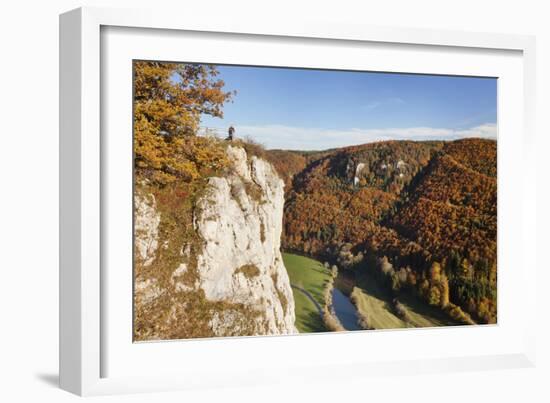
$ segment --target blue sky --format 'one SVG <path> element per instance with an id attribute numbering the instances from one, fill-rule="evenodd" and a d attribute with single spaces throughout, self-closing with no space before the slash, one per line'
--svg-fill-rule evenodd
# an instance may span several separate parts
<path id="1" fill-rule="evenodd" d="M 224 80 L 226 90 L 237 90 L 234 102 L 224 105 L 224 119 L 203 116 L 201 126 L 215 128 L 224 133 L 231 123 L 236 129 L 237 136 L 249 136 L 270 148 L 317 150 L 391 139 L 451 139 L 465 137 L 485 137 L 496 138 L 497 109 L 496 105 L 497 79 L 485 78 L 317 70 L 230 66 L 219 66 L 220 78 Z"/>

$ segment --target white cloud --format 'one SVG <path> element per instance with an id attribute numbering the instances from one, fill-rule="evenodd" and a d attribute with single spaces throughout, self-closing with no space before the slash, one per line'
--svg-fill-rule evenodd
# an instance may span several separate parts
<path id="1" fill-rule="evenodd" d="M 389 98 L 370 102 L 362 106 L 362 110 L 368 111 L 376 109 L 380 107 L 385 107 L 399 105 L 403 104 L 406 102 L 404 100 L 398 97 L 391 97 L 393 98 Z"/>
<path id="2" fill-rule="evenodd" d="M 373 101 L 373 102 L 368 103 L 365 105 L 363 107 L 364 110 L 370 110 L 375 109 L 381 105 L 381 102 L 377 101 Z"/>
<path id="3" fill-rule="evenodd" d="M 497 135 L 497 125 L 492 123 L 488 123 L 465 130 L 460 130 L 456 131 L 458 138 L 469 138 L 473 137 L 490 138 L 496 139 Z"/>
<path id="4" fill-rule="evenodd" d="M 497 139 L 497 125 L 492 123 L 487 123 L 482 125 L 466 129 L 454 129 L 423 127 L 401 128 L 367 129 L 354 128 L 346 129 L 329 129 L 293 127 L 283 125 L 241 126 L 236 127 L 237 135 L 241 137 L 248 136 L 261 143 L 270 149 L 320 150 L 387 140 L 449 140 L 476 137 Z"/>

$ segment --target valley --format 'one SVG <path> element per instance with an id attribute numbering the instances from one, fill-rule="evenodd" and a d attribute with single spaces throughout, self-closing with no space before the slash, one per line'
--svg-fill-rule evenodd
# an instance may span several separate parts
<path id="1" fill-rule="evenodd" d="M 336 266 L 339 274 L 334 283 L 346 298 L 350 298 L 368 323 L 364 328 L 427 327 L 496 322 L 496 141 L 480 139 L 464 139 L 449 142 L 441 141 L 418 142 L 408 141 L 386 141 L 318 152 L 278 151 L 272 162 L 286 183 L 282 247 Z M 335 299 L 343 300 L 338 293 Z"/>
<path id="2" fill-rule="evenodd" d="M 461 323 L 451 319 L 445 312 L 431 306 L 411 295 L 400 296 L 400 301 L 407 313 L 405 317 L 400 317 L 396 311 L 391 293 L 378 283 L 376 279 L 370 276 L 366 275 L 358 279 L 353 278 L 353 273 L 340 273 L 335 280 L 332 292 L 332 305 L 337 318 L 346 330 L 361 330 L 392 329 L 412 327 L 431 327 L 457 325 Z M 323 291 L 330 279 L 330 270 L 320 262 L 312 258 L 289 253 L 283 251 L 283 258 L 293 289 L 296 311 L 296 325 L 300 333 L 321 332 L 327 331 L 322 319 Z M 367 317 L 370 325 L 368 329 L 363 329 L 359 323 L 359 317 L 358 312 Z M 311 302 L 311 298 L 315 299 L 316 303 Z"/>

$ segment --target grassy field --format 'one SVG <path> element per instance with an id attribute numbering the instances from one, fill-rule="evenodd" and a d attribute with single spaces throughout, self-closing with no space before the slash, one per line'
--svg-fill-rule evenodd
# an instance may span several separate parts
<path id="1" fill-rule="evenodd" d="M 358 281 L 358 286 L 354 290 L 357 300 L 356 306 L 361 313 L 366 314 L 369 320 L 369 325 L 376 329 L 388 329 L 410 327 L 431 327 L 455 325 L 459 323 L 454 321 L 446 314 L 438 308 L 433 307 L 413 296 L 408 294 L 403 294 L 399 295 L 398 299 L 407 310 L 407 322 L 396 315 L 392 307 L 392 295 L 386 290 L 378 285 L 378 281 L 365 273 Z"/>
<path id="2" fill-rule="evenodd" d="M 288 253 L 283 253 L 283 260 L 286 268 L 289 275 L 291 284 L 298 286 L 308 291 L 317 302 L 322 306 L 324 305 L 323 289 L 325 284 L 330 279 L 330 272 L 319 262 L 313 259 Z M 317 308 L 307 297 L 304 293 L 297 289 L 293 288 L 293 292 L 296 306 L 296 326 L 301 333 L 326 331 L 321 317 Z"/>
<path id="3" fill-rule="evenodd" d="M 411 295 L 404 294 L 399 296 L 399 301 L 404 305 L 408 312 L 409 316 L 409 320 L 412 325 L 416 327 L 427 327 L 444 326 L 456 325 L 461 324 L 453 320 L 444 312 L 440 308 L 433 307 Z"/>
<path id="4" fill-rule="evenodd" d="M 354 288 L 353 293 L 356 299 L 356 307 L 362 314 L 366 315 L 370 326 L 375 329 L 389 329 L 411 327 L 409 325 L 393 313 L 391 302 L 391 297 L 388 292 L 381 288 L 374 279 L 364 276 L 359 282 L 359 286 Z"/>

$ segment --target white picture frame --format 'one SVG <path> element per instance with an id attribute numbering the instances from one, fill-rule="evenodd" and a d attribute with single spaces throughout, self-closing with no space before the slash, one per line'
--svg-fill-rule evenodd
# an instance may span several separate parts
<path id="1" fill-rule="evenodd" d="M 509 207 L 519 215 L 508 228 L 513 228 L 517 247 L 507 256 L 520 263 L 509 276 L 509 283 L 521 284 L 522 307 L 525 312 L 535 312 L 535 283 L 521 280 L 536 277 L 535 250 L 534 180 L 519 169 L 515 177 L 502 178 L 501 167 L 514 163 L 519 167 L 534 154 L 535 40 L 528 36 L 375 27 L 320 23 L 291 24 L 280 21 L 215 20 L 208 17 L 172 15 L 166 11 L 81 8 L 60 16 L 60 384 L 62 388 L 80 395 L 108 394 L 226 386 L 242 386 L 262 383 L 302 381 L 306 378 L 319 380 L 351 377 L 379 374 L 405 374 L 423 372 L 458 371 L 533 366 L 535 361 L 535 326 L 528 313 L 518 322 L 513 315 L 505 324 L 477 329 L 430 329 L 422 333 L 386 332 L 278 337 L 239 338 L 227 340 L 151 343 L 146 352 L 127 350 L 128 355 L 117 358 L 131 362 L 133 353 L 142 360 L 153 355 L 169 370 L 156 375 L 146 372 L 134 372 L 120 365 L 115 372 L 107 368 L 113 344 L 105 327 L 111 325 L 109 295 L 104 283 L 106 261 L 103 228 L 106 218 L 102 211 L 106 197 L 106 183 L 110 173 L 106 166 L 104 147 L 118 146 L 100 134 L 110 131 L 102 113 L 102 95 L 110 90 L 102 79 L 106 43 L 101 33 L 113 26 L 125 31 L 123 37 L 140 28 L 142 33 L 170 33 L 168 40 L 177 40 L 177 33 L 191 33 L 195 36 L 215 34 L 217 39 L 232 35 L 275 44 L 283 49 L 293 41 L 303 46 L 320 41 L 336 50 L 347 45 L 360 46 L 370 44 L 380 47 L 395 46 L 398 52 L 405 52 L 408 46 L 425 53 L 436 67 L 426 73 L 452 74 L 455 70 L 438 69 L 434 53 L 464 51 L 480 55 L 510 52 L 514 54 L 513 68 L 504 73 L 515 80 L 519 100 L 513 105 L 498 104 L 501 108 L 521 107 L 516 121 L 499 122 L 499 127 L 518 129 L 517 138 L 511 138 L 507 147 L 521 147 L 519 161 L 508 161 L 506 149 L 499 144 L 499 203 L 502 196 L 501 188 L 521 186 L 521 192 L 503 193 L 514 200 Z M 480 342 L 480 348 L 463 355 L 467 348 L 445 351 L 443 346 L 435 352 L 387 359 L 357 356 L 344 361 L 316 362 L 313 356 L 306 374 L 296 364 L 271 361 L 271 365 L 255 366 L 252 360 L 267 349 L 277 354 L 278 349 L 292 349 L 308 356 L 308 345 L 339 343 L 344 338 L 349 346 L 359 343 L 367 337 L 384 352 L 384 339 L 399 341 L 406 337 L 436 341 L 460 339 Z M 200 355 L 214 349 L 221 363 L 215 368 L 199 364 Z M 239 365 L 223 366 L 224 359 L 236 359 L 229 354 L 230 350 L 253 357 Z M 247 62 L 271 63 L 260 52 L 248 57 Z M 177 347 L 179 354 L 188 354 L 189 361 L 169 360 Z M 492 339 L 496 347 L 484 354 L 482 347 Z M 481 66 L 479 72 L 490 71 L 492 61 L 488 57 L 486 71 Z M 118 339 L 132 346 L 132 340 L 124 337 Z M 503 222 L 499 205 L 499 233 Z M 499 317 L 502 308 L 499 284 Z M 126 122 L 131 127 L 131 116 L 125 116 Z M 114 282 L 109 287 L 117 287 L 120 283 Z"/>

